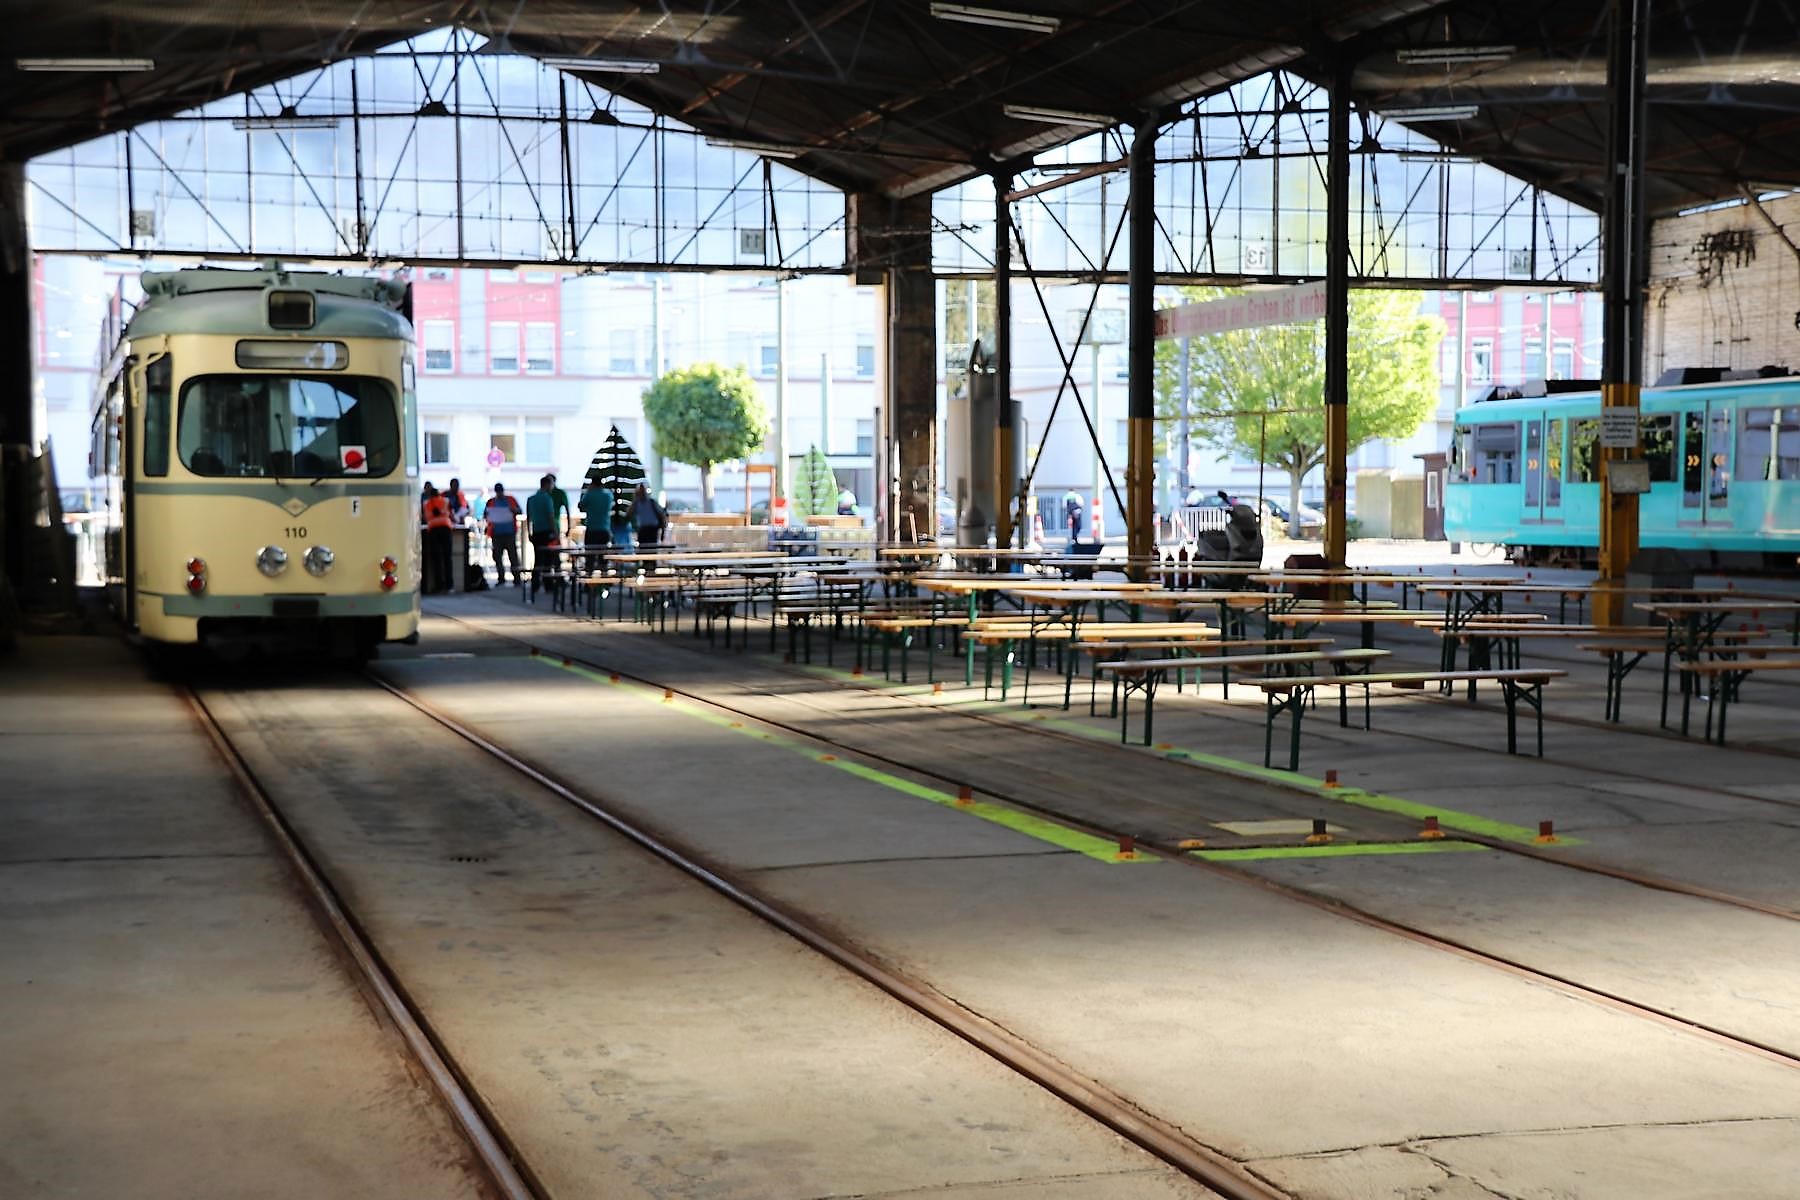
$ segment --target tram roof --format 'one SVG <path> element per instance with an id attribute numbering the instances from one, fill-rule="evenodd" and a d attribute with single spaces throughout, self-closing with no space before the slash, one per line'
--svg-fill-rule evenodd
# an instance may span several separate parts
<path id="1" fill-rule="evenodd" d="M 1009 117 L 1006 106 L 1031 106 L 1130 119 L 1279 67 L 1322 82 L 1332 55 L 1355 58 L 1354 93 L 1378 111 L 1474 106 L 1474 116 L 1400 118 L 1448 147 L 1595 208 L 1603 199 L 1608 0 L 1536 0 L 1503 6 L 1488 0 L 1230 0 L 995 0 L 945 6 L 922 0 L 504 0 L 421 0 L 417 3 L 170 0 L 154 5 L 13 0 L 8 59 L 0 63 L 0 156 L 15 161 L 158 118 L 455 23 L 486 36 L 490 51 L 657 63 L 655 74 L 579 72 L 595 84 L 712 135 L 776 143 L 799 151 L 794 167 L 848 191 L 901 195 L 933 190 L 1086 134 L 1088 127 Z M 1785 4 L 1746 0 L 1675 0 L 1654 5 L 1649 159 L 1651 207 L 1661 212 L 1800 184 L 1799 27 Z M 153 68 L 130 73 L 18 70 L 19 58 L 144 57 Z M 1036 30 L 967 23 L 967 9 L 997 9 L 1042 18 Z M 1493 52 L 1445 64 L 1444 50 Z M 962 21 L 933 13 L 962 8 Z"/>
<path id="2" fill-rule="evenodd" d="M 410 324 L 397 307 L 404 289 L 392 282 L 370 278 L 263 269 L 240 271 L 213 269 L 196 269 L 171 272 L 153 272 L 143 275 L 146 298 L 127 326 L 126 338 L 198 334 L 289 339 L 371 338 L 408 339 L 413 335 Z M 299 330 L 271 325 L 265 296 L 270 289 L 312 292 L 315 318 L 309 327 Z"/>

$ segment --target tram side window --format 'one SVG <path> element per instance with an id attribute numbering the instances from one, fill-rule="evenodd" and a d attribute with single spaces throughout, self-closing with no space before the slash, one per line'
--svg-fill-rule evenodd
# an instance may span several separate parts
<path id="1" fill-rule="evenodd" d="M 1471 426 L 1472 442 L 1471 483 L 1518 483 L 1517 467 L 1520 439 L 1520 426 L 1516 423 L 1496 423 Z"/>
<path id="2" fill-rule="evenodd" d="M 179 460 L 194 474 L 213 477 L 316 478 L 388 474 L 400 464 L 401 429 L 394 398 L 388 386 L 376 378 L 336 377 L 237 376 L 204 376 L 186 382 L 181 392 L 178 437 Z"/>
<path id="3" fill-rule="evenodd" d="M 1598 471 L 1599 420 L 1594 418 L 1575 420 L 1571 422 L 1572 432 L 1569 459 L 1569 481 L 1580 483 L 1596 482 Z"/>
<path id="4" fill-rule="evenodd" d="M 1674 482 L 1676 478 L 1676 456 L 1674 414 L 1647 414 L 1640 419 L 1640 433 L 1643 455 L 1647 463 L 1650 483 Z"/>
<path id="5" fill-rule="evenodd" d="M 166 355 L 151 362 L 145 370 L 145 387 L 142 462 L 144 476 L 161 477 L 168 475 L 170 451 L 170 417 L 172 370 L 170 359 Z"/>
<path id="6" fill-rule="evenodd" d="M 1738 442 L 1737 476 L 1740 480 L 1763 481 L 1800 481 L 1800 405 L 1780 408 L 1747 408 L 1743 410 Z"/>

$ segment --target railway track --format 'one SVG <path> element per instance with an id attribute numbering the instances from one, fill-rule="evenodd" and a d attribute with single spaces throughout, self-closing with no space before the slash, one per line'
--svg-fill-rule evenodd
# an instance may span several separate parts
<path id="1" fill-rule="evenodd" d="M 1449 837 L 1514 856 L 1569 870 L 1782 919 L 1800 921 L 1800 911 L 1658 875 L 1574 859 L 1521 844 L 1466 831 L 1451 831 Z M 865 745 L 754 714 L 662 681 L 622 671 L 615 665 L 460 617 L 432 614 L 548 656 L 558 657 L 664 689 L 736 715 L 747 715 L 762 723 L 957 787 L 970 780 L 920 766 L 916 762 L 884 754 Z M 1047 738 L 1086 750 L 1139 757 L 1140 748 L 1079 736 L 1036 723 L 1026 723 L 928 703 L 874 684 L 850 682 L 841 685 L 871 692 L 942 717 Z M 1114 838 L 1130 831 L 1093 824 L 1073 814 L 989 787 L 983 790 L 1007 803 L 1066 823 L 1103 837 Z M 1770 799 L 1714 786 L 1695 785 L 1695 790 L 1789 807 L 1800 807 L 1800 802 Z M 1406 730 L 1383 731 L 1436 745 L 1469 750 L 1463 743 Z M 1161 759 L 1187 769 L 1222 775 L 1206 763 L 1186 759 Z M 771 669 L 791 673 L 814 682 L 820 677 L 778 663 L 765 663 Z M 1617 770 L 1619 775 L 1647 782 L 1667 782 L 1652 776 Z M 1587 770 L 1586 763 L 1546 758 L 1569 768 Z M 1163 843 L 1157 847 L 1166 853 L 1179 854 L 1182 848 Z M 1321 799 L 1316 788 L 1299 787 L 1304 796 Z M 1227 707 L 1220 715 L 1249 727 Z M 1433 698 L 1435 702 L 1461 704 L 1466 701 Z"/>
<path id="2" fill-rule="evenodd" d="M 1143 1111 L 1101 1083 L 1074 1072 L 1001 1025 L 961 1005 L 932 986 L 889 967 L 804 913 L 794 911 L 453 719 L 403 689 L 371 676 L 369 681 L 517 774 L 896 1000 L 1228 1200 L 1285 1200 L 1285 1195 L 1230 1158 L 1202 1144 L 1173 1125 Z M 544 1200 L 549 1194 L 456 1060 L 331 883 L 310 850 L 197 690 L 186 686 L 184 696 L 227 769 L 289 863 L 310 906 L 355 970 L 357 980 L 382 1016 L 392 1023 L 413 1063 L 432 1086 L 502 1200 Z"/>
<path id="3" fill-rule="evenodd" d="M 184 687 L 181 692 L 245 799 L 267 829 L 291 869 L 310 907 L 350 965 L 363 992 L 398 1034 L 414 1066 L 428 1080 L 485 1173 L 495 1195 L 505 1200 L 542 1200 L 544 1194 L 463 1075 L 299 837 L 196 689 Z"/>
<path id="4" fill-rule="evenodd" d="M 1736 1033 L 1422 927 L 1375 913 L 1347 902 L 1230 865 L 1194 857 L 1177 844 L 1134 837 L 1137 847 L 1188 867 L 1224 877 L 1412 942 L 1427 946 L 1752 1055 L 1800 1069 L 1800 1053 Z M 657 680 L 610 663 L 457 618 L 450 618 L 490 636 L 513 642 L 546 657 L 558 659 L 664 691 L 742 721 L 773 729 L 831 750 L 938 782 L 953 790 L 967 783 L 958 775 L 738 707 L 665 680 Z M 1454 832 L 1449 837 L 1558 867 L 1785 920 L 1800 920 L 1799 913 L 1672 880 L 1600 865 L 1577 862 L 1496 839 Z M 1066 813 L 1001 788 L 983 786 L 979 792 L 1012 807 L 1046 817 L 1076 830 L 1113 841 L 1128 836 L 1122 830 Z M 499 754 L 512 754 L 431 708 L 426 702 L 383 678 L 375 682 L 473 742 Z M 961 713 L 948 714 L 1034 735 L 1064 739 L 1091 751 L 1100 744 L 1052 730 Z M 1113 746 L 1113 752 L 1134 753 L 1131 749 Z M 551 780 L 566 793 L 576 790 Z"/>

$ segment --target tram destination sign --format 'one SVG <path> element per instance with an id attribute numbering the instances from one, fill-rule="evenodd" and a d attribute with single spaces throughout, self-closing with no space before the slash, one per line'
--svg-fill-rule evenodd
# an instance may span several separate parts
<path id="1" fill-rule="evenodd" d="M 1600 444 L 1604 449 L 1632 449 L 1638 445 L 1640 409 L 1635 406 L 1608 406 L 1602 408 L 1600 414 Z"/>

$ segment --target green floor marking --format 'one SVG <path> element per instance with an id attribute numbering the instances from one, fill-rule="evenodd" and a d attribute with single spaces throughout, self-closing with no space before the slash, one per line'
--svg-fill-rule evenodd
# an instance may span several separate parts
<path id="1" fill-rule="evenodd" d="M 1194 763 L 1222 773 L 1279 786 L 1292 791 L 1311 792 L 1320 798 L 1419 820 L 1436 815 L 1443 828 L 1520 844 L 1534 845 L 1538 830 L 1461 811 L 1352 787 L 1327 787 L 1323 779 L 1190 749 L 1178 748 L 1157 752 L 1141 747 L 1128 747 L 1158 753 L 1173 761 Z M 1015 702 L 973 699 L 945 700 L 942 707 L 983 712 L 1016 723 L 1040 723 L 1093 740 L 1116 741 L 1116 735 L 1109 730 L 1041 710 L 1027 710 Z M 855 683 L 874 685 L 909 694 L 920 688 L 917 684 L 902 685 L 870 675 L 855 678 L 842 669 L 795 663 L 802 670 Z M 1560 835 L 1557 846 L 1583 845 L 1582 839 Z"/>
<path id="2" fill-rule="evenodd" d="M 1255 847 L 1189 851 L 1190 856 L 1211 861 L 1248 861 L 1329 857 L 1347 857 L 1477 851 L 1488 849 L 1478 844 L 1450 840 L 1401 843 L 1353 843 L 1290 847 Z"/>
<path id="3" fill-rule="evenodd" d="M 990 802 L 961 803 L 951 794 L 808 745 L 795 739 L 758 729 L 706 708 L 679 700 L 664 701 L 656 688 L 622 680 L 615 682 L 610 676 L 586 667 L 545 656 L 535 656 L 537 661 L 589 680 L 624 690 L 648 702 L 661 704 L 694 718 L 799 753 L 824 765 L 902 793 L 963 812 L 1055 846 L 1107 863 L 1149 863 L 1159 861 L 1156 856 L 1140 853 L 1123 859 L 1115 843 L 1044 818 Z"/>

